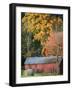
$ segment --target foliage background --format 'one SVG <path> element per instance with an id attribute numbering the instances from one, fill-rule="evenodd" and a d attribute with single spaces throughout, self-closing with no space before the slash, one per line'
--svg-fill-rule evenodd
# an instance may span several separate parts
<path id="1" fill-rule="evenodd" d="M 63 45 L 63 33 L 62 35 L 63 31 L 63 15 L 50 14 L 38 13 L 23 13 L 21 14 L 22 18 L 21 16 L 22 20 L 21 22 L 22 24 L 22 28 L 21 32 L 22 30 L 21 37 L 22 37 L 21 39 L 22 43 L 21 41 L 22 49 L 21 47 L 22 52 L 22 56 L 26 57 L 29 56 L 44 56 L 53 55 L 57 55 L 57 54 L 62 56 L 63 48 L 62 49 Z"/>

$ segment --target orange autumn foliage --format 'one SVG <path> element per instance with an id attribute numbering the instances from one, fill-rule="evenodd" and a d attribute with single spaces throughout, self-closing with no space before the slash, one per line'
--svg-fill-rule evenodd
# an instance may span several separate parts
<path id="1" fill-rule="evenodd" d="M 45 41 L 44 46 L 42 50 L 42 54 L 45 56 L 52 55 L 56 55 L 57 53 L 57 49 L 60 49 L 58 51 L 58 55 L 63 55 L 63 33 L 61 32 L 52 32 L 50 36 L 46 42 Z"/>

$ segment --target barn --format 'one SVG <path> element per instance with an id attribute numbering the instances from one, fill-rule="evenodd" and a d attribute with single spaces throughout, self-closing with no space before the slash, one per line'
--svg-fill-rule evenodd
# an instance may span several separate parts
<path id="1" fill-rule="evenodd" d="M 32 72 L 42 72 L 45 73 L 43 72 L 48 73 L 56 73 L 61 74 L 59 73 L 63 74 L 63 60 L 61 56 L 58 57 L 58 61 L 57 59 L 57 56 L 51 56 L 47 57 L 30 57 L 26 58 L 26 59 L 24 63 L 24 69 L 26 70 L 30 69 L 34 71 Z M 60 72 L 60 70 L 61 70 L 61 71 Z"/>

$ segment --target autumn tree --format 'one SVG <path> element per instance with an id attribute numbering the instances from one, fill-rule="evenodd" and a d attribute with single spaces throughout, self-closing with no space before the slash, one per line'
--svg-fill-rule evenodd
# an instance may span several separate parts
<path id="1" fill-rule="evenodd" d="M 58 57 L 59 55 L 63 56 L 63 31 L 62 33 L 63 29 L 63 18 L 62 18 L 57 15 L 55 17 L 54 15 L 53 22 L 54 20 L 53 26 L 54 30 L 56 35 L 55 34 L 56 38 L 56 45 L 57 43 L 56 48 L 55 47 L 53 51 L 56 53 L 57 59 L 58 61 Z"/>
<path id="2" fill-rule="evenodd" d="M 22 36 L 23 35 L 22 39 L 22 43 L 23 45 L 22 45 L 22 52 L 24 52 L 26 53 L 22 53 L 24 54 L 22 55 L 29 56 L 33 56 L 33 54 L 36 55 L 34 54 L 39 55 L 41 54 L 42 56 L 46 54 L 44 54 L 46 46 L 47 45 L 45 45 L 48 40 L 48 39 L 53 31 L 56 30 L 57 32 L 57 25 L 59 27 L 62 23 L 62 21 L 60 17 L 58 16 L 57 18 L 56 15 L 47 14 L 39 13 L 25 13 L 23 17 L 22 18 L 22 34 L 23 32 Z M 24 46 L 23 46 L 25 43 L 26 47 L 25 49 Z M 27 52 L 23 51 L 23 50 L 27 50 L 25 51 Z"/>
<path id="3" fill-rule="evenodd" d="M 28 55 L 30 51 L 31 54 L 31 50 L 29 50 L 29 48 L 32 42 L 33 43 L 34 41 L 34 43 L 38 42 L 36 43 L 40 43 L 40 45 L 44 45 L 42 44 L 48 39 L 48 35 L 49 37 L 52 30 L 52 23 L 53 23 L 51 19 L 49 18 L 51 18 L 50 15 L 46 14 L 34 13 L 25 13 L 24 17 L 22 19 L 23 30 L 22 28 L 23 32 L 27 32 L 29 36 L 27 38 L 27 51 Z M 30 41 L 31 36 L 32 38 Z"/>

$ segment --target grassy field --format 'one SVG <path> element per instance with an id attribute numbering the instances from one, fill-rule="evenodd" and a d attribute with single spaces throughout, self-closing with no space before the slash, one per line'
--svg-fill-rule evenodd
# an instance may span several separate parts
<path id="1" fill-rule="evenodd" d="M 21 77 L 25 77 L 38 76 L 55 76 L 60 74 L 57 73 L 51 73 L 39 72 L 28 73 L 26 70 L 22 70 L 21 73 Z"/>

